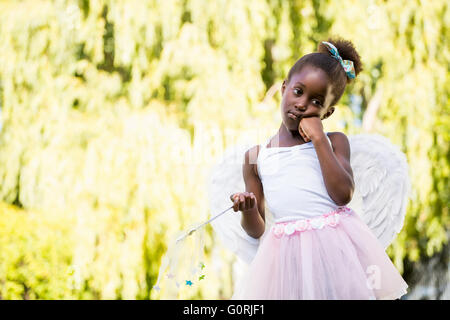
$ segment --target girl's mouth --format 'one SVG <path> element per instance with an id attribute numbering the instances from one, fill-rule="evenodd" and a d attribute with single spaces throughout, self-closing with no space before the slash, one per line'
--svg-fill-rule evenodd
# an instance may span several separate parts
<path id="1" fill-rule="evenodd" d="M 299 117 L 298 117 L 293 114 L 289 112 L 288 113 L 288 117 L 294 120 L 298 120 Z"/>

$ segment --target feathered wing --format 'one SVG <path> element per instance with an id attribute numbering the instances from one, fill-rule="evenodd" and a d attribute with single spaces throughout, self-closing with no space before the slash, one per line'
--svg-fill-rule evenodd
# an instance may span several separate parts
<path id="1" fill-rule="evenodd" d="M 242 168 L 245 157 L 245 152 L 253 146 L 248 144 L 230 146 L 225 152 L 219 163 L 212 167 L 209 175 L 208 188 L 211 216 L 216 215 L 232 205 L 230 197 L 233 193 L 241 192 L 245 192 L 245 184 L 243 179 Z M 250 263 L 257 251 L 261 239 L 256 239 L 249 236 L 241 226 L 241 219 L 242 213 L 231 210 L 211 222 L 212 227 L 224 245 L 246 263 Z M 265 210 L 266 230 L 271 227 L 273 220 L 272 216 L 265 205 Z"/>
<path id="2" fill-rule="evenodd" d="M 403 227 L 408 200 L 411 196 L 411 184 L 408 169 L 408 164 L 405 154 L 401 151 L 386 138 L 377 134 L 359 134 L 348 136 L 351 150 L 351 166 L 353 171 L 355 184 L 355 192 L 352 201 L 348 204 L 362 219 L 370 228 L 385 248 L 389 246 Z"/>

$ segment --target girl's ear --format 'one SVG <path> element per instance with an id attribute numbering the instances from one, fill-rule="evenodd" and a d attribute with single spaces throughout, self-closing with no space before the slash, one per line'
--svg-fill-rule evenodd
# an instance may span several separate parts
<path id="1" fill-rule="evenodd" d="M 330 107 L 327 111 L 322 118 L 322 120 L 323 120 L 331 116 L 333 113 L 335 109 L 334 107 Z"/>
<path id="2" fill-rule="evenodd" d="M 286 80 L 283 80 L 283 81 L 281 88 L 281 92 L 283 96 L 285 90 L 286 84 Z"/>

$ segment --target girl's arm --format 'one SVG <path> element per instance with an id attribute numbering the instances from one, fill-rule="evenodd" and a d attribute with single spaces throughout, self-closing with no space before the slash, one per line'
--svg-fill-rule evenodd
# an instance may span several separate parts
<path id="1" fill-rule="evenodd" d="M 247 234 L 254 238 L 260 238 L 265 230 L 265 219 L 264 198 L 263 187 L 256 170 L 256 161 L 259 150 L 259 146 L 256 146 L 245 152 L 245 161 L 243 165 L 243 176 L 245 184 L 246 192 L 255 194 L 256 202 L 254 207 L 246 211 L 242 211 L 242 217 L 241 224 Z"/>
<path id="2" fill-rule="evenodd" d="M 350 145 L 347 137 L 344 133 L 338 132 L 334 132 L 329 136 L 333 146 L 333 149 L 327 141 L 326 132 L 316 138 L 312 139 L 320 164 L 326 188 L 330 197 L 334 200 L 337 205 L 342 206 L 348 204 L 352 199 L 355 186 L 353 178 L 353 174 L 350 163 Z"/>

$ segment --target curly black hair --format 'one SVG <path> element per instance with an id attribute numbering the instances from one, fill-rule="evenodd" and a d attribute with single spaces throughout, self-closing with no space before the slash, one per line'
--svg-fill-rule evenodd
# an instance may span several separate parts
<path id="1" fill-rule="evenodd" d="M 343 68 L 337 59 L 334 58 L 326 46 L 321 41 L 318 46 L 317 52 L 307 54 L 302 57 L 291 67 L 286 80 L 288 84 L 293 74 L 299 72 L 305 65 L 313 66 L 322 69 L 328 76 L 332 85 L 333 100 L 331 101 L 330 106 L 335 105 L 339 100 L 344 92 L 346 85 L 352 81 L 353 79 L 348 78 Z M 339 54 L 343 60 L 349 60 L 353 61 L 356 76 L 363 70 L 361 59 L 352 42 L 341 38 L 330 38 L 326 41 L 333 44 L 337 49 Z"/>

